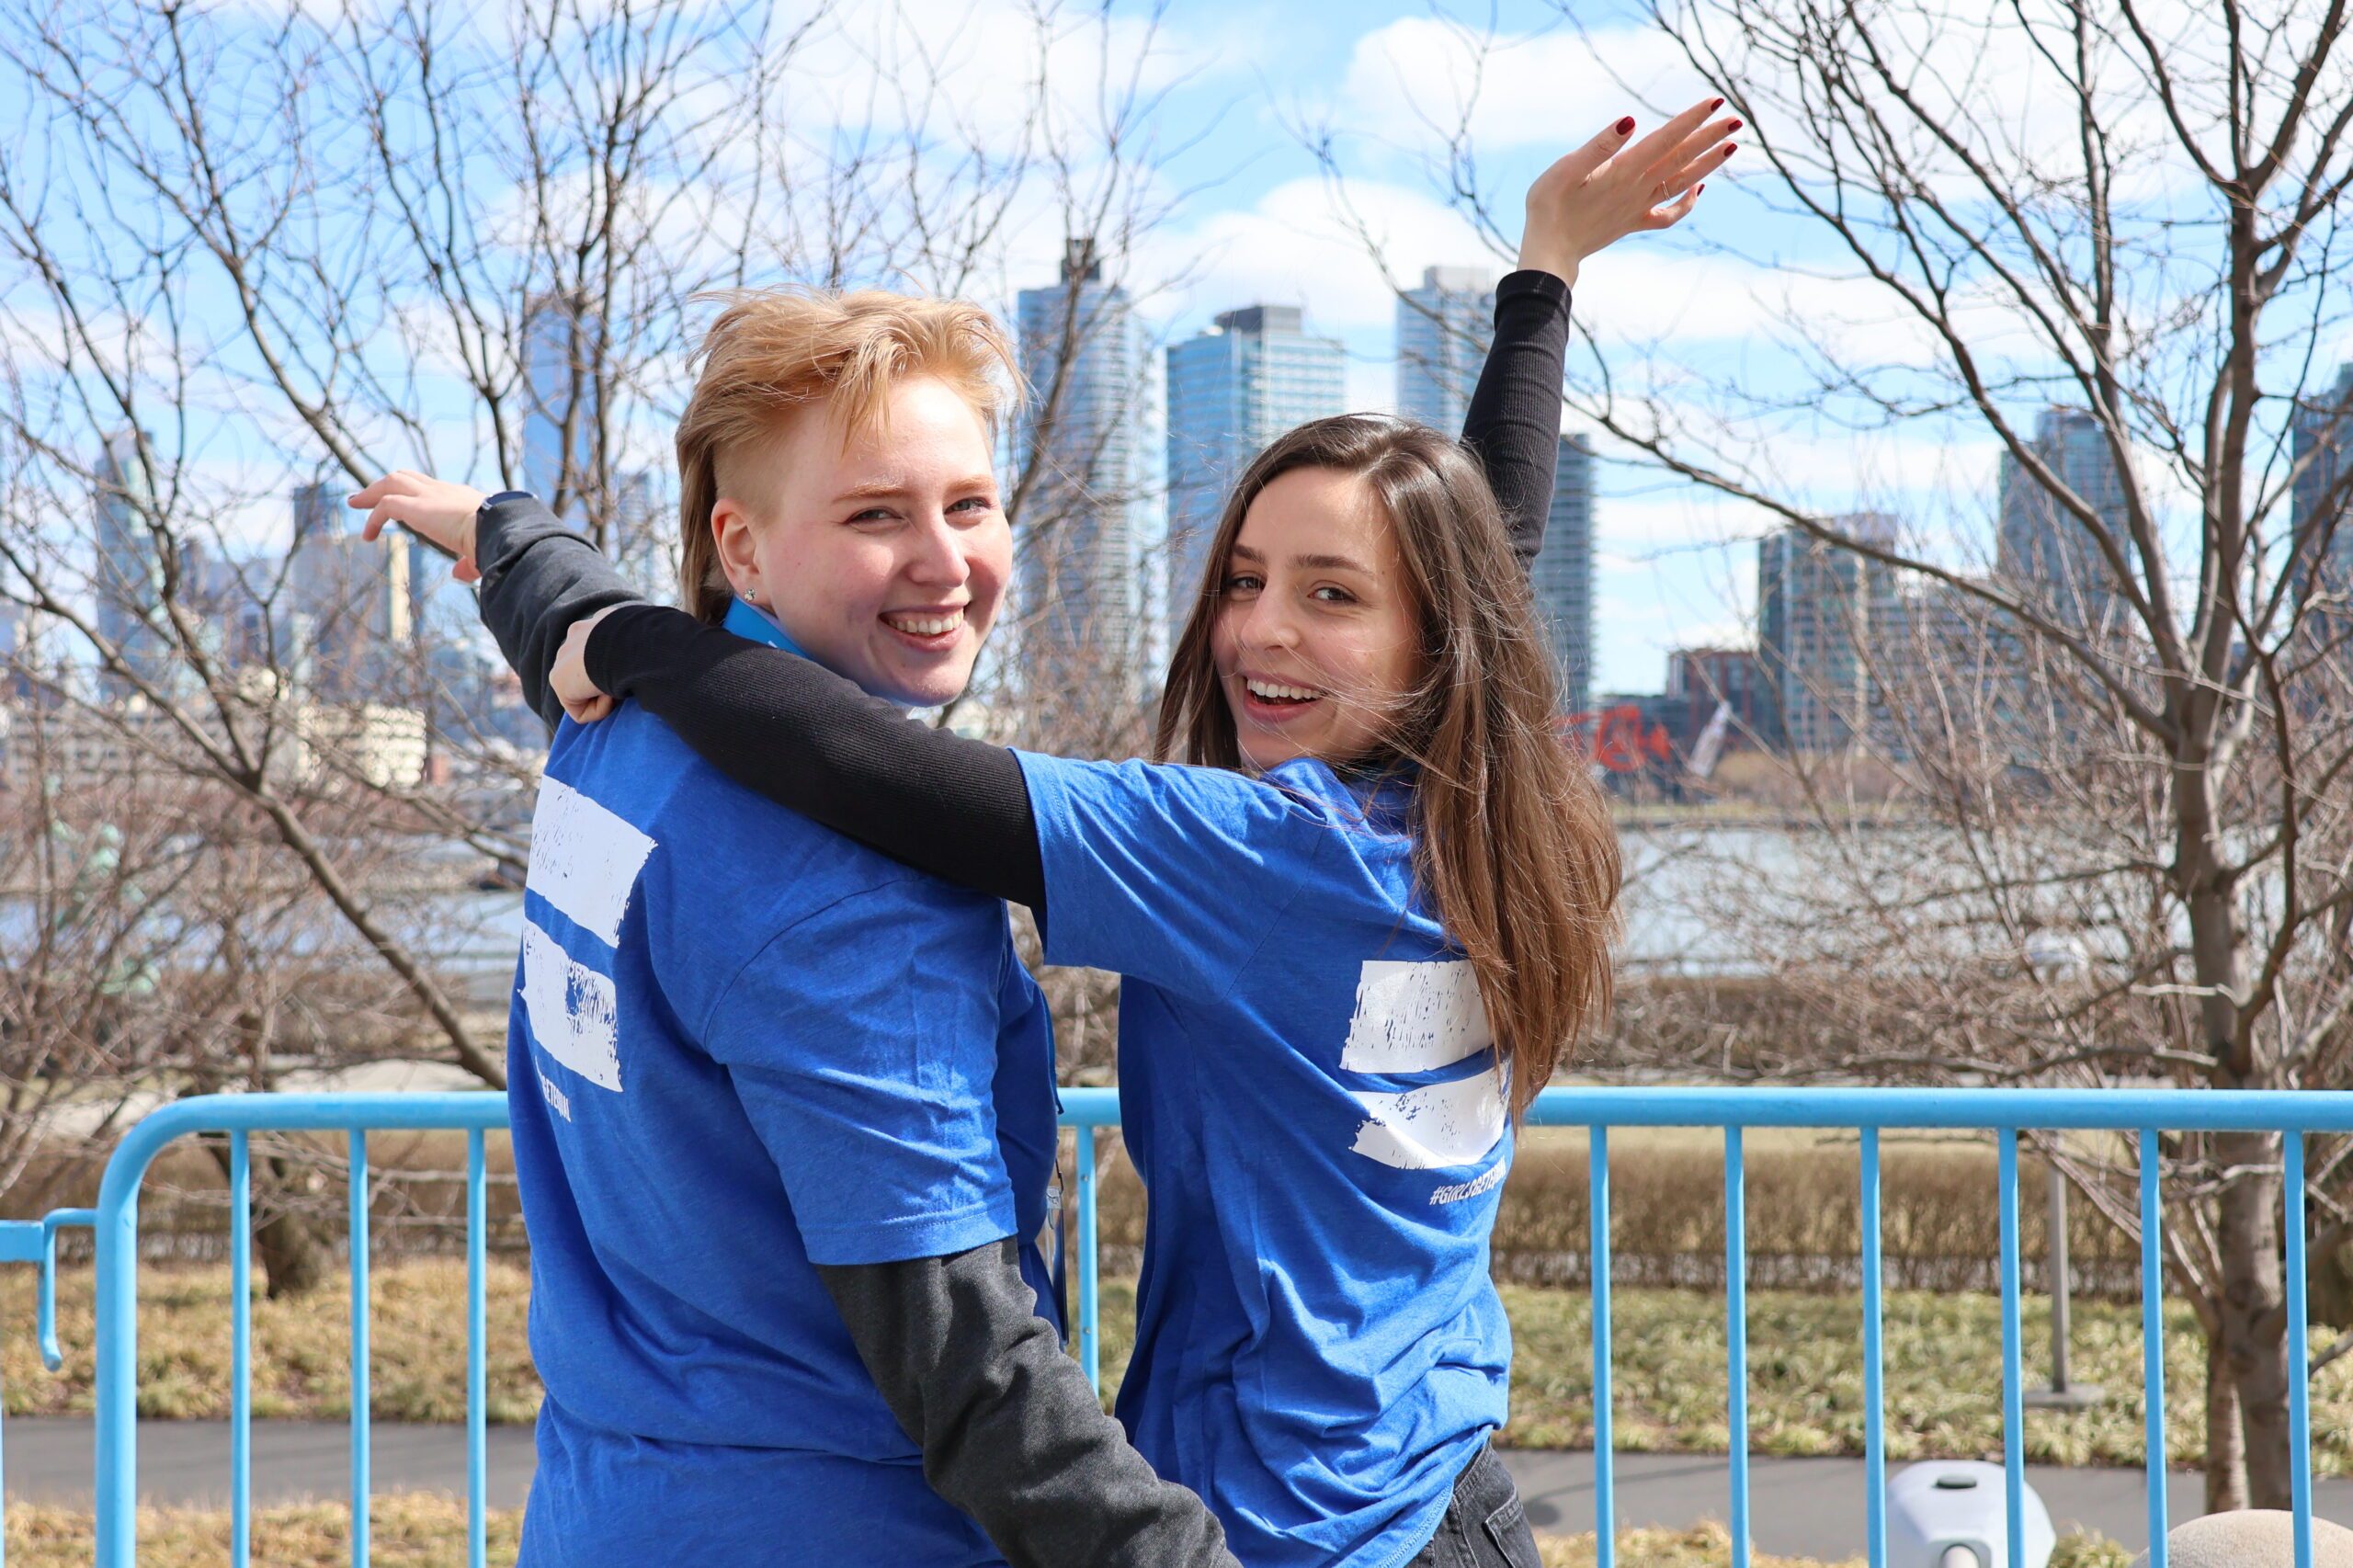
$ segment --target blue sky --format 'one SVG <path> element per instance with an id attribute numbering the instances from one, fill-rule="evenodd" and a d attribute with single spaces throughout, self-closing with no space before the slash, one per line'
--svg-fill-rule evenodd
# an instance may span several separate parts
<path id="1" fill-rule="evenodd" d="M 1580 8 L 1573 26 L 1550 6 L 1509 6 L 1457 17 L 1413 3 L 1308 6 L 1187 6 L 1166 21 L 1163 45 L 1179 76 L 1155 118 L 1166 144 L 1191 142 L 1167 161 L 1166 178 L 1188 192 L 1168 222 L 1128 265 L 1133 290 L 1160 335 L 1196 332 L 1216 311 L 1258 301 L 1304 304 L 1312 329 L 1340 337 L 1349 349 L 1351 402 L 1373 408 L 1393 404 L 1393 306 L 1384 276 L 1412 281 L 1430 264 L 1509 265 L 1443 197 L 1440 134 L 1470 100 L 1482 180 L 1509 236 L 1517 238 L 1520 193 L 1547 163 L 1626 112 L 1648 123 L 1707 90 L 1667 40 L 1597 6 Z M 1596 690 L 1656 690 L 1669 647 L 1742 636 L 1753 595 L 1753 537 L 1767 524 L 1628 460 L 1605 440 L 1597 519 Z M 1739 330 L 1748 312 L 1693 296 L 1705 287 L 1698 249 L 1683 234 L 1636 237 L 1587 268 L 1575 301 L 1582 317 L 1636 318 L 1650 334 L 1702 339 Z M 1328 129 L 1346 178 L 1340 198 L 1383 245 L 1378 261 L 1335 221 L 1336 194 L 1304 140 Z M 1729 179 L 1714 180 L 1688 227 L 1740 222 L 1753 233 L 1766 214 Z M 1660 263 L 1680 257 L 1688 276 L 1661 280 Z M 1183 281 L 1161 287 L 1154 279 L 1182 271 Z"/>
<path id="2" fill-rule="evenodd" d="M 1629 111 L 1648 123 L 1709 92 L 1674 43 L 1624 5 L 1577 6 L 1572 17 L 1527 0 L 1449 11 L 1392 0 L 1268 6 L 1229 0 L 1181 0 L 1156 22 L 1132 0 L 1095 7 L 1068 0 L 1050 62 L 1059 104 L 1084 119 L 1103 77 L 1135 74 L 1154 105 L 1134 133 L 1150 172 L 1141 194 L 1156 216 L 1111 263 L 1159 342 L 1190 335 L 1218 311 L 1259 301 L 1305 305 L 1312 327 L 1346 342 L 1355 405 L 1383 408 L 1393 400 L 1393 281 L 1413 281 L 1430 264 L 1507 267 L 1522 190 L 1546 163 Z M 1587 263 L 1575 302 L 1613 382 L 1654 387 L 1675 410 L 1728 421 L 1714 432 L 1750 459 L 1780 495 L 1822 513 L 1884 506 L 1909 518 L 1934 554 L 1961 565 L 1983 559 L 1998 454 L 1991 432 L 1965 422 L 1858 430 L 1806 388 L 1790 340 L 1797 323 L 1863 362 L 1918 380 L 1938 354 L 1875 290 L 1842 279 L 1826 235 L 1781 211 L 1762 164 L 1750 155 L 1713 179 L 1695 216 L 1671 234 L 1635 236 Z M 1772 519 L 1643 466 L 1604 437 L 1597 513 L 1597 690 L 1655 690 L 1671 647 L 1745 638 L 1754 598 L 1754 541 Z M 1024 101 L 1016 75 L 1035 66 L 1025 0 L 858 0 L 836 17 L 790 84 L 797 130 L 891 103 L 905 36 L 944 40 L 946 84 L 926 106 L 998 138 Z M 284 529 L 289 479 L 316 472 L 316 444 L 252 394 L 259 381 L 232 324 L 208 323 L 222 349 L 205 364 L 211 426 L 196 432 L 227 494 L 255 497 L 242 536 L 260 549 Z M 1995 28 L 1948 84 L 1998 136 L 2061 165 L 2072 138 L 2027 66 L 2022 37 Z M 972 293 L 1005 310 L 1017 290 L 1051 281 L 1066 228 L 1058 208 L 1028 195 Z M 486 483 L 481 421 L 458 397 L 445 424 L 426 408 L 415 457 L 388 435 L 381 455 Z M 1479 180 L 1506 233 L 1483 236 L 1448 197 L 1445 135 L 1467 112 Z M 2151 211 L 2203 201 L 2155 136 L 2138 173 Z M 2200 299 L 2195 254 L 2178 283 L 2159 265 L 2131 279 L 2143 322 Z M 2049 368 L 1996 311 L 1981 324 L 1996 370 L 2028 379 Z M 415 365 L 427 383 L 439 344 L 429 323 L 392 312 L 383 335 L 418 332 Z M 663 463 L 669 430 L 650 415 L 630 432 L 631 461 Z M 261 0 L 225 0 L 213 20 L 273 28 Z M 484 13 L 450 24 L 495 53 L 500 20 Z M 40 311 L 19 276 L 11 330 L 37 332 Z M 2344 358 L 2343 321 L 2329 316 L 2321 361 Z M 179 284 L 222 310 L 228 294 L 217 279 Z M 1788 404 L 1762 415 L 1727 392 L 1733 386 Z M 702 63 L 712 81 L 741 69 L 732 54 Z M 2045 392 L 2025 385 L 2017 413 L 2029 421 Z M 1309 149 L 1314 139 L 1331 148 L 1336 182 Z M 1577 358 L 1572 382 L 1591 385 L 1596 367 Z M 781 17 L 816 0 L 776 0 Z"/>

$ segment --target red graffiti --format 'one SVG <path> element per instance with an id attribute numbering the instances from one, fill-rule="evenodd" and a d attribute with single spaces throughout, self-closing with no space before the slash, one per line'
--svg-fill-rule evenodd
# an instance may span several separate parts
<path id="1" fill-rule="evenodd" d="M 1646 727 L 1639 706 L 1623 704 L 1597 712 L 1584 712 L 1563 717 L 1557 726 L 1563 741 L 1613 772 L 1638 772 L 1654 762 L 1667 763 L 1673 759 L 1673 744 L 1665 725 L 1653 722 Z"/>

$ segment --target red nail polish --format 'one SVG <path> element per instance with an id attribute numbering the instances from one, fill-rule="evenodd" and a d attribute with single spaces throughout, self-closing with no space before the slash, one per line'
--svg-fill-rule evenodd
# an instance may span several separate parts
<path id="1" fill-rule="evenodd" d="M 1724 157 L 1729 158 L 1736 150 L 1736 144 L 1728 144 L 1724 151 Z"/>
<path id="2" fill-rule="evenodd" d="M 1693 194 L 1695 198 L 1699 194 L 1704 192 L 1704 182 L 1703 182 L 1695 187 Z"/>
<path id="3" fill-rule="evenodd" d="M 1635 124 L 1634 117 L 1627 116 L 1618 122 L 1615 129 L 1618 134 L 1622 136 L 1630 134 Z"/>
<path id="4" fill-rule="evenodd" d="M 1745 121 L 1735 119 L 1727 126 L 1727 131 L 1735 131 L 1745 127 Z"/>
<path id="5" fill-rule="evenodd" d="M 1723 105 L 1725 99 L 1720 97 L 1710 103 L 1709 112 L 1712 112 Z"/>

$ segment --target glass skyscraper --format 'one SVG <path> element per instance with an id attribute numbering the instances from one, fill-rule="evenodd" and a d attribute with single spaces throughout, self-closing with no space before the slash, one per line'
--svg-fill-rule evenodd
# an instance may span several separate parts
<path id="1" fill-rule="evenodd" d="M 173 649 L 163 629 L 163 543 L 153 526 L 153 494 L 140 456 L 139 435 L 126 428 L 108 437 L 103 442 L 94 480 L 95 568 L 92 583 L 96 627 L 100 636 L 119 651 L 126 666 L 158 687 L 170 684 Z M 136 687 L 111 670 L 102 677 L 102 687 L 109 696 L 123 697 Z"/>
<path id="2" fill-rule="evenodd" d="M 1531 583 L 1537 613 L 1545 630 L 1555 665 L 1561 700 L 1566 712 L 1584 712 L 1590 709 L 1595 653 L 1593 570 L 1594 542 L 1594 454 L 1588 436 L 1565 435 L 1559 443 L 1554 491 L 1542 549 L 1531 571 Z"/>
<path id="3" fill-rule="evenodd" d="M 1759 657 L 1773 701 L 1775 739 L 1796 754 L 1839 751 L 1868 737 L 1880 699 L 1874 666 L 1876 658 L 1892 654 L 1904 613 L 1895 570 L 1791 526 L 1759 540 Z M 1881 514 L 1860 514 L 1835 519 L 1832 525 L 1849 537 L 1893 545 L 1895 523 Z"/>
<path id="4" fill-rule="evenodd" d="M 1207 549 L 1227 498 L 1250 461 L 1277 437 L 1312 420 L 1346 412 L 1346 352 L 1337 339 L 1308 335 L 1299 307 L 1255 305 L 1217 314 L 1212 328 L 1166 349 L 1168 528 L 1168 638 L 1172 643 L 1188 617 L 1201 580 Z"/>
<path id="5" fill-rule="evenodd" d="M 1399 415 L 1452 435 L 1459 434 L 1494 335 L 1495 278 L 1484 269 L 1432 266 L 1425 269 L 1423 285 L 1403 292 L 1396 305 L 1397 404 Z"/>
<path id="6" fill-rule="evenodd" d="M 1020 367 L 1031 391 L 1013 443 L 1016 477 L 1035 472 L 1016 520 L 1022 664 L 1026 677 L 1047 687 L 1098 687 L 1108 678 L 1129 699 L 1140 694 L 1145 664 L 1158 640 L 1147 634 L 1161 602 L 1146 574 L 1164 565 L 1150 536 L 1145 442 L 1147 392 L 1142 334 L 1123 289 L 1105 281 L 1093 240 L 1070 241 L 1056 286 L 1020 291 L 1017 303 Z"/>
<path id="7" fill-rule="evenodd" d="M 2000 464 L 1996 573 L 2015 585 L 2030 589 L 2064 626 L 2090 634 L 2123 632 L 2129 612 L 2111 569 L 2088 528 L 2006 449 Z M 2055 406 L 2041 413 L 2031 446 L 2034 452 L 2062 483 L 2090 508 L 2111 535 L 2121 540 L 2125 526 L 2125 492 L 2106 428 L 2088 410 Z"/>
<path id="8" fill-rule="evenodd" d="M 534 297 L 525 308 L 523 356 L 522 487 L 568 516 L 575 513 L 581 494 L 593 485 L 600 398 L 597 377 L 601 358 L 601 319 L 584 299 L 570 292 L 551 290 Z M 570 462 L 565 461 L 565 426 L 571 426 Z"/>
<path id="9" fill-rule="evenodd" d="M 2291 452 L 2299 468 L 2291 492 L 2296 583 L 2302 594 L 2326 591 L 2341 597 L 2353 594 L 2353 363 L 2342 367 L 2334 388 L 2307 398 L 2291 417 Z"/>

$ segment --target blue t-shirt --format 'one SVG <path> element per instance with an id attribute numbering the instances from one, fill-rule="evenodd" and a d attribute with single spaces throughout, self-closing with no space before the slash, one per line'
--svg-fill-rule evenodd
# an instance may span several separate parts
<path id="1" fill-rule="evenodd" d="M 1237 1556 L 1254 1568 L 1386 1568 L 1412 1558 L 1436 1533 L 1458 1476 L 1506 1415 L 1510 1333 L 1489 1268 L 1489 1238 L 1512 1147 L 1506 1095 L 1471 969 L 1415 898 L 1407 790 L 1354 789 L 1316 761 L 1289 763 L 1259 779 L 1210 768 L 1070 761 L 1022 753 L 1048 891 L 1048 960 L 1120 971 L 1120 1097 L 1124 1139 L 1150 1194 L 1135 1347 L 1116 1406 L 1135 1445 L 1163 1476 L 1198 1491 L 1225 1524 Z"/>
<path id="2" fill-rule="evenodd" d="M 509 1051 L 514 1152 L 531 1247 L 530 1347 L 545 1389 L 522 1561 L 576 1568 L 678 1561 L 715 1566 L 795 1562 L 988 1564 L 1001 1560 L 976 1523 L 929 1489 L 915 1449 L 884 1403 L 812 1265 L 874 1263 L 949 1254 L 1018 1234 L 1041 1314 L 1056 1318 L 1040 1249 L 1057 1132 L 1051 1027 L 1044 1001 L 1014 955 L 1004 905 L 916 874 L 725 779 L 644 710 L 627 703 L 606 722 L 558 732 L 536 810 Z"/>

